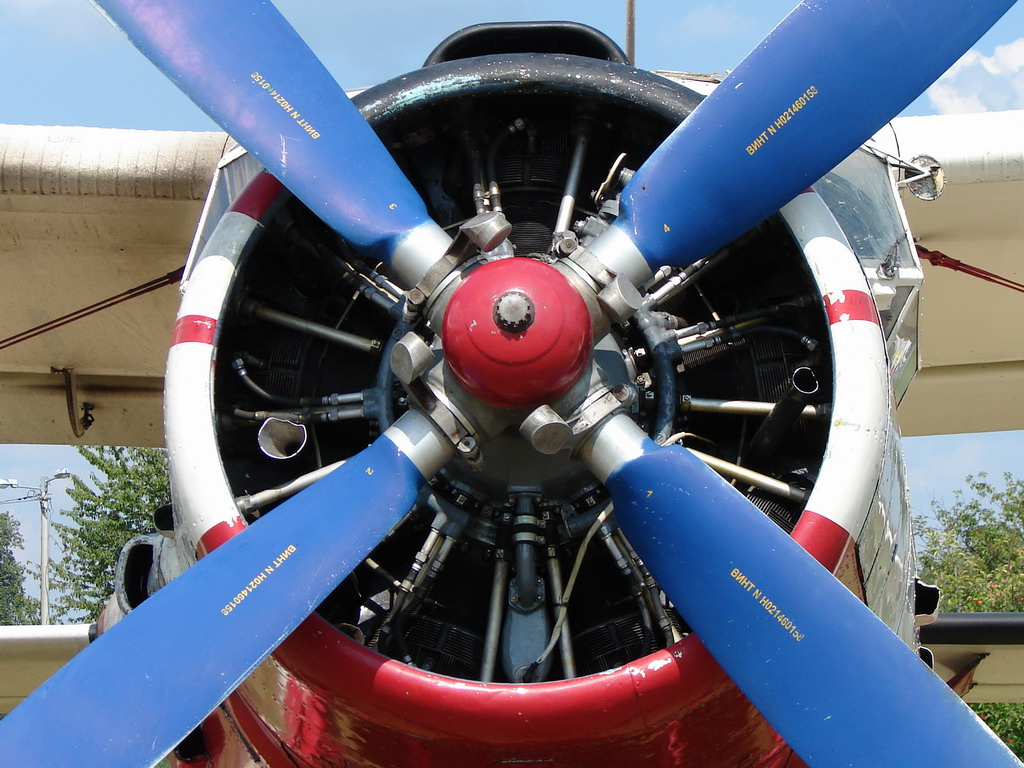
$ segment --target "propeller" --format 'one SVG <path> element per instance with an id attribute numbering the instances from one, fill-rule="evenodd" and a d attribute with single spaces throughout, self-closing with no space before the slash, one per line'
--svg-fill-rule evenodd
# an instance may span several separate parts
<path id="1" fill-rule="evenodd" d="M 598 428 L 586 459 L 596 475 L 609 485 L 626 532 L 719 662 L 789 743 L 812 765 L 1020 765 L 871 612 L 779 529 L 687 451 L 655 447 L 629 418 L 617 415 Z M 143 603 L 0 723 L 0 757 L 9 765 L 63 765 L 107 759 L 123 764 L 152 764 L 204 718 L 354 567 L 413 504 L 420 487 L 453 453 L 425 417 L 411 411 L 362 453 L 234 538 Z M 944 70 L 1013 4 L 1008 0 L 933 0 L 806 0 L 770 34 L 641 168 L 623 192 L 623 215 L 593 247 L 598 256 L 638 282 L 654 266 L 691 263 L 755 225 L 841 160 Z M 327 72 L 268 0 L 96 0 L 101 9 L 145 54 L 320 217 L 369 258 L 383 260 L 413 285 L 441 255 L 449 243 L 386 150 Z M 905 63 L 896 41 L 925 40 Z M 60 739 L 51 733 L 59 716 Z"/>
<path id="2" fill-rule="evenodd" d="M 631 419 L 620 414 L 595 436 L 589 462 L 612 493 L 618 523 L 698 637 L 743 692 L 808 765 L 818 768 L 897 766 L 985 766 L 991 768 L 1021 766 L 1011 752 L 937 676 L 853 594 L 769 518 L 693 454 L 679 447 L 658 447 Z"/>
<path id="3" fill-rule="evenodd" d="M 212 119 L 225 129 L 298 198 L 368 258 L 387 263 L 412 286 L 443 253 L 451 239 L 430 219 L 422 200 L 349 98 L 278 10 L 267 0 L 93 0 L 93 4 L 144 54 Z"/>
<path id="4" fill-rule="evenodd" d="M 622 192 L 621 214 L 595 251 L 606 249 L 633 251 L 626 261 L 644 260 L 651 271 L 665 264 L 683 266 L 703 258 L 770 216 L 843 160 L 928 87 L 1013 5 L 1016 0 L 937 0 L 925 3 L 918 0 L 804 0 L 745 58 L 644 163 Z M 624 272 L 633 275 L 644 267 L 633 265 Z"/>
<path id="5" fill-rule="evenodd" d="M 353 570 L 414 504 L 420 488 L 455 451 L 448 440 L 438 440 L 423 416 L 407 413 L 368 448 L 231 539 L 149 598 L 91 644 L 0 722 L 0 764 L 7 766 L 153 765 L 169 752 L 204 718 Z"/>

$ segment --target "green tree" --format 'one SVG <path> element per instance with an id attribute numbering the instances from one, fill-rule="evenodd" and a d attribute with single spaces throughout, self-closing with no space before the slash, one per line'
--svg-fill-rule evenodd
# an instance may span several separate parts
<path id="1" fill-rule="evenodd" d="M 942 610 L 946 612 L 1024 612 L 1024 481 L 1004 474 L 1002 489 L 990 483 L 985 474 L 966 477 L 967 492 L 957 491 L 952 506 L 933 505 L 934 523 L 922 518 L 916 522 L 921 544 L 920 565 L 923 578 L 942 588 Z M 980 704 L 971 706 L 1020 758 L 1024 758 L 1024 704 Z"/>
<path id="2" fill-rule="evenodd" d="M 88 483 L 76 476 L 68 493 L 75 505 L 67 514 L 72 523 L 54 523 L 64 550 L 64 557 L 52 566 L 52 580 L 57 596 L 54 606 L 55 615 L 76 620 L 95 618 L 113 592 L 114 570 L 121 548 L 130 538 L 153 530 L 151 511 L 170 500 L 166 453 L 163 449 L 120 447 L 79 447 L 79 452 L 98 472 L 91 472 Z"/>
<path id="3" fill-rule="evenodd" d="M 25 568 L 15 559 L 14 550 L 25 547 L 18 520 L 8 510 L 0 513 L 0 624 L 5 625 L 37 623 L 39 618 L 39 610 L 38 601 L 26 594 L 24 588 Z"/>

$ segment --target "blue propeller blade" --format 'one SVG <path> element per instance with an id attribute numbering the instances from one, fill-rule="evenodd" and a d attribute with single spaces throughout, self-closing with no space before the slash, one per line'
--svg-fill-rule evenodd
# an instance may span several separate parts
<path id="1" fill-rule="evenodd" d="M 680 448 L 661 448 L 646 439 L 639 454 L 613 471 L 608 481 L 620 525 L 663 588 L 713 656 L 771 724 L 812 768 L 877 768 L 887 766 L 1021 768 L 1016 758 L 945 684 L 858 599 L 760 511 L 692 454 Z"/>
<path id="2" fill-rule="evenodd" d="M 320 603 L 410 509 L 425 479 L 412 461 L 385 435 L 333 473 L 283 504 L 207 556 L 148 599 L 79 654 L 0 723 L 0 765 L 34 767 L 122 765 L 149 766 L 161 759 L 232 691 Z"/>
<path id="3" fill-rule="evenodd" d="M 622 192 L 622 213 L 613 227 L 631 239 L 652 270 L 667 263 L 682 266 L 706 256 L 771 215 L 845 158 L 929 86 L 1014 4 L 1014 0 L 805 0 L 770 33 L 642 166 Z"/>
<path id="4" fill-rule="evenodd" d="M 268 0 L 93 0 L 103 13 L 165 74 L 204 111 L 236 139 L 303 202 L 365 255 L 390 263 L 396 250 L 415 228 L 425 226 L 436 232 L 421 200 L 355 106 L 291 26 Z"/>

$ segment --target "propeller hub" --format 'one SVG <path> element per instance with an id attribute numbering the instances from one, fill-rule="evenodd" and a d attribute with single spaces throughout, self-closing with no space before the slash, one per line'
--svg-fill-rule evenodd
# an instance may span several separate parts
<path id="1" fill-rule="evenodd" d="M 445 311 L 442 327 L 445 358 L 456 379 L 473 395 L 490 404 L 509 408 L 532 407 L 549 402 L 566 393 L 576 382 L 584 370 L 592 345 L 592 330 L 587 306 L 578 292 L 559 271 L 549 265 L 531 258 L 510 258 L 487 263 L 474 270 L 456 290 Z"/>

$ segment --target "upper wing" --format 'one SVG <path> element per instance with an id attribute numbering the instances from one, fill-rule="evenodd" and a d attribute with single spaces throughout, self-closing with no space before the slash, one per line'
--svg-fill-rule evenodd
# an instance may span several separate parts
<path id="1" fill-rule="evenodd" d="M 225 150 L 226 134 L 0 125 L 0 282 L 4 310 L 0 315 L 0 440 L 13 443 L 68 443 L 162 445 L 162 383 L 166 353 L 179 296 L 174 287 L 165 287 L 13 345 L 5 339 L 180 269 L 184 265 L 210 183 Z M 94 425 L 77 440 L 69 419 L 64 369 L 75 370 L 78 418 L 84 401 L 93 404 Z"/>
<path id="2" fill-rule="evenodd" d="M 911 435 L 1024 429 L 1024 410 L 1011 407 L 1024 387 L 1024 338 L 1015 319 L 1024 305 L 1024 296 L 989 282 L 925 263 L 920 320 L 920 373 L 900 407 L 900 423 L 904 434 Z M 882 140 L 896 136 L 891 151 L 907 160 L 923 154 L 937 159 L 945 171 L 946 183 L 942 196 L 930 203 L 916 199 L 904 189 L 904 201 L 911 230 L 919 245 L 1018 282 L 1024 282 L 1024 268 L 1019 257 L 1024 249 L 1024 152 L 1024 110 L 991 113 L 898 118 L 877 137 Z"/>
<path id="3" fill-rule="evenodd" d="M 0 317 L 0 433 L 6 442 L 75 442 L 68 414 L 66 377 L 53 371 L 76 370 L 78 403 L 92 402 L 96 421 L 81 443 L 161 445 L 161 390 L 165 354 L 178 294 L 167 287 L 4 349 L 2 340 L 175 270 L 184 263 L 209 185 L 225 149 L 225 134 L 0 126 L 0 285 L 4 286 L 6 311 Z M 1013 279 L 1024 280 L 1024 269 L 1014 261 L 1024 244 L 1020 212 L 1024 196 L 1024 111 L 901 118 L 880 134 L 896 155 L 909 159 L 924 153 L 938 159 L 947 174 L 944 195 L 926 203 L 904 195 L 911 230 L 921 245 Z M 1024 338 L 1007 319 L 1018 296 L 1004 288 L 927 264 L 920 328 L 921 373 L 900 407 L 900 424 L 907 435 L 1024 428 L 1024 414 L 991 406 L 1011 402 L 1024 384 Z"/>
<path id="4" fill-rule="evenodd" d="M 93 626 L 86 624 L 75 625 L 19 626 L 0 626 L 0 715 L 8 713 L 23 699 L 51 676 L 90 641 Z"/>

